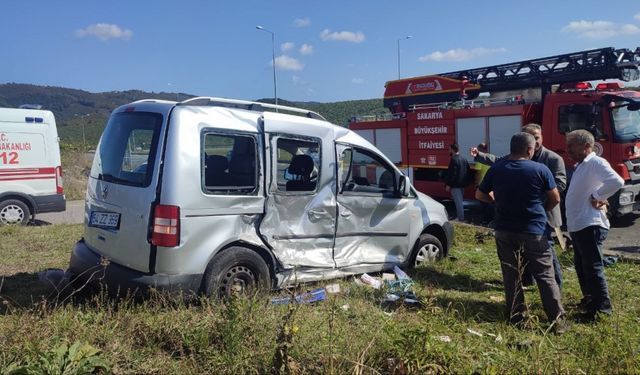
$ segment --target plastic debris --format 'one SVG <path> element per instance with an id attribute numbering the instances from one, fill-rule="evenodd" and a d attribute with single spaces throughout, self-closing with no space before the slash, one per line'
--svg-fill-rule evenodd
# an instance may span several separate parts
<path id="1" fill-rule="evenodd" d="M 383 286 L 382 281 L 369 275 L 365 273 L 360 276 L 360 280 L 365 284 L 369 285 L 375 289 L 379 289 Z"/>
<path id="2" fill-rule="evenodd" d="M 382 276 L 382 280 L 386 282 L 387 281 L 395 281 L 396 279 L 396 275 L 391 273 L 383 273 Z"/>
<path id="3" fill-rule="evenodd" d="M 280 297 L 271 299 L 271 304 L 282 305 L 288 304 L 292 302 L 299 303 L 312 303 L 322 301 L 326 299 L 326 293 L 325 288 L 319 288 L 309 292 L 298 294 L 293 297 Z"/>
<path id="4" fill-rule="evenodd" d="M 469 328 L 467 328 L 467 332 L 470 334 L 480 337 L 483 337 L 483 334 L 477 331 L 473 330 Z"/>
<path id="5" fill-rule="evenodd" d="M 341 306 L 341 309 L 345 311 L 348 311 L 350 308 L 351 307 L 347 304 L 345 304 Z"/>
<path id="6" fill-rule="evenodd" d="M 330 294 L 337 294 L 341 292 L 340 284 L 328 284 L 330 285 L 326 285 L 325 288 L 326 292 Z"/>

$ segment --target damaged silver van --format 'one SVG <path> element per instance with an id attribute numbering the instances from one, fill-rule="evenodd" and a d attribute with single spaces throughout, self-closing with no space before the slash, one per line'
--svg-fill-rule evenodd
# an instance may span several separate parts
<path id="1" fill-rule="evenodd" d="M 407 178 L 373 145 L 348 129 L 330 124 L 316 113 L 296 108 L 229 99 L 201 97 L 179 102 L 142 100 L 117 108 L 112 114 L 101 138 L 91 169 L 86 198 L 84 235 L 72 251 L 69 271 L 80 280 L 97 279 L 112 288 L 127 289 L 157 288 L 162 290 L 199 292 L 212 296 L 223 296 L 265 288 L 278 288 L 290 283 L 334 278 L 352 274 L 390 269 L 397 264 L 409 267 L 445 256 L 452 242 L 453 229 L 441 204 L 415 190 Z"/>

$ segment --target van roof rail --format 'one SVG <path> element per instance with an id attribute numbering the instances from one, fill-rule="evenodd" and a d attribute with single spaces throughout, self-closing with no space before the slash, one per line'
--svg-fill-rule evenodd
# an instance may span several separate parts
<path id="1" fill-rule="evenodd" d="M 307 117 L 327 121 L 324 117 L 316 112 L 305 109 L 287 106 L 266 103 L 224 98 L 216 97 L 197 97 L 188 99 L 176 104 L 182 106 L 186 105 L 207 106 L 218 106 L 223 107 L 244 109 L 252 111 L 258 111 L 263 112 L 265 108 L 266 108 L 304 114 Z"/>

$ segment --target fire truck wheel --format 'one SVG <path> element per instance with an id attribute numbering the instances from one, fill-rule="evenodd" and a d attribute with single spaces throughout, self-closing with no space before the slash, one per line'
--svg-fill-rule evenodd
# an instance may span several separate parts
<path id="1" fill-rule="evenodd" d="M 0 202 L 0 225 L 25 225 L 29 222 L 31 214 L 28 206 L 23 202 L 19 200 L 14 199 L 11 199 Z"/>
<path id="2" fill-rule="evenodd" d="M 429 234 L 422 234 L 420 237 L 415 249 L 411 264 L 412 267 L 417 267 L 423 264 L 434 262 L 444 258 L 444 250 L 440 240 L 434 236 Z"/>
<path id="3" fill-rule="evenodd" d="M 203 293 L 209 297 L 221 299 L 229 298 L 235 296 L 250 296 L 261 291 L 268 290 L 270 286 L 270 275 L 268 266 L 259 254 L 252 250 L 241 247 L 232 247 L 223 251 L 212 259 L 204 274 L 203 283 Z"/>

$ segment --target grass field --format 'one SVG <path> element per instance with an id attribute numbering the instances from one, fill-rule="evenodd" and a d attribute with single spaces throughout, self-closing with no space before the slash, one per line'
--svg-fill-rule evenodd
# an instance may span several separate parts
<path id="1" fill-rule="evenodd" d="M 528 328 L 518 329 L 504 323 L 501 277 L 492 236 L 468 226 L 457 226 L 456 244 L 451 251 L 452 257 L 410 273 L 416 283 L 413 289 L 424 304 L 420 309 L 381 306 L 379 292 L 346 279 L 340 281 L 342 293 L 317 304 L 275 306 L 268 301 L 279 292 L 224 304 L 204 299 L 187 305 L 158 295 L 144 301 L 110 299 L 99 293 L 65 303 L 38 281 L 38 272 L 50 267 L 64 268 L 67 264 L 71 247 L 82 234 L 81 224 L 41 227 L 0 228 L 0 372 L 43 370 L 35 373 L 80 373 L 84 370 L 135 374 L 160 373 L 165 374 L 312 373 L 347 374 L 502 373 L 640 373 L 640 265 L 620 262 L 606 269 L 615 310 L 612 317 L 594 324 L 572 323 L 568 332 L 560 337 L 548 332 L 536 287 L 525 293 L 533 315 Z M 580 295 L 569 251 L 559 256 L 565 272 L 564 301 L 566 305 L 578 302 Z M 568 308 L 570 321 L 576 313 Z M 299 290 L 316 287 L 308 284 Z"/>

